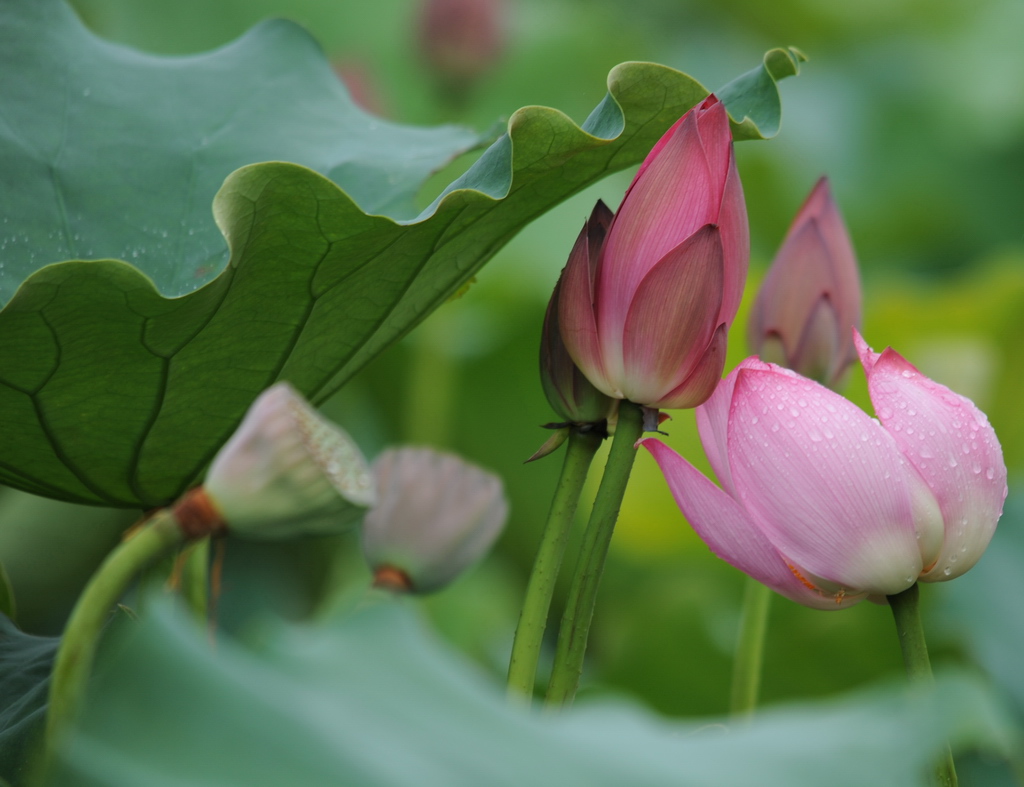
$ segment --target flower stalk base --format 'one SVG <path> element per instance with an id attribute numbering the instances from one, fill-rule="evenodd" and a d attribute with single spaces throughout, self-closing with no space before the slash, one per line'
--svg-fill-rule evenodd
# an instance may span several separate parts
<path id="1" fill-rule="evenodd" d="M 894 617 L 901 650 L 908 678 L 912 683 L 930 685 L 933 681 L 933 677 L 919 610 L 919 588 L 916 582 L 906 590 L 887 597 Z M 947 744 L 941 763 L 936 770 L 937 782 L 941 787 L 957 787 L 958 781 L 951 750 Z"/>
<path id="2" fill-rule="evenodd" d="M 511 654 L 508 677 L 509 697 L 523 699 L 529 703 L 533 695 L 538 661 L 556 582 L 580 496 L 594 455 L 602 442 L 603 436 L 599 431 L 574 429 L 570 432 L 567 449 L 561 473 L 551 505 L 546 525 L 528 584 Z"/>
<path id="3" fill-rule="evenodd" d="M 582 671 L 587 642 L 603 568 L 636 453 L 635 444 L 642 434 L 644 417 L 641 406 L 625 400 L 620 403 L 618 420 L 608 459 L 587 528 L 560 628 L 554 663 L 546 697 L 547 704 L 553 706 L 569 706 L 573 701 Z"/>

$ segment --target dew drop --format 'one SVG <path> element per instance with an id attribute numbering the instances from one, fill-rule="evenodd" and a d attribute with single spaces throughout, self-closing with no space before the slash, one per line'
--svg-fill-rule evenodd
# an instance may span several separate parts
<path id="1" fill-rule="evenodd" d="M 771 427 L 771 431 L 774 432 L 778 432 L 780 427 L 778 423 L 773 423 Z"/>
<path id="2" fill-rule="evenodd" d="M 985 474 L 988 480 L 992 480 L 994 478 L 995 472 L 993 467 L 988 467 Z"/>

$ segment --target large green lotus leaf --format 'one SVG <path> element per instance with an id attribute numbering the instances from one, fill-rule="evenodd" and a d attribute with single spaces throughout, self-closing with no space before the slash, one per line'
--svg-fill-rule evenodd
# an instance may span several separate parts
<path id="1" fill-rule="evenodd" d="M 914 694 L 897 685 L 831 701 L 765 712 L 751 725 L 714 719 L 683 724 L 664 721 L 626 704 L 585 706 L 555 718 L 513 707 L 463 659 L 438 645 L 418 624 L 409 610 L 386 602 L 316 628 L 268 623 L 254 648 L 245 650 L 224 637 L 212 648 L 205 633 L 184 616 L 157 609 L 100 662 L 83 718 L 66 741 L 51 783 L 62 787 L 200 784 L 221 787 L 275 785 L 415 785 L 419 787 L 462 785 L 543 785 L 724 787 L 829 785 L 833 787 L 911 787 L 930 784 L 929 767 L 948 738 L 956 750 L 975 745 L 1006 751 L 1014 733 L 1005 713 L 980 681 L 964 678 L 940 678 L 936 692 Z"/>
<path id="2" fill-rule="evenodd" d="M 551 206 L 610 172 L 638 162 L 674 120 L 708 93 L 687 75 L 655 64 L 629 63 L 612 69 L 608 95 L 581 127 L 553 108 L 528 107 L 513 113 L 506 132 L 428 208 L 411 220 L 399 208 L 431 170 L 477 139 L 463 131 L 407 129 L 384 124 L 352 107 L 305 35 L 286 23 L 267 23 L 223 50 L 190 58 L 156 58 L 104 43 L 86 32 L 58 0 L 13 0 L 0 7 L 0 160 L 5 215 L 18 232 L 2 251 L 10 279 L 67 254 L 124 256 L 132 261 L 76 260 L 45 266 L 28 276 L 0 314 L 0 480 L 30 492 L 77 502 L 130 507 L 164 505 L 195 480 L 259 391 L 285 378 L 319 403 L 466 282 L 521 227 Z M 728 91 L 742 116 L 733 128 L 741 139 L 778 126 L 780 105 L 774 78 L 796 72 L 799 53 L 777 49 Z M 213 217 L 228 246 L 225 256 L 198 219 L 206 185 L 239 162 L 235 156 L 291 158 L 315 168 L 275 162 L 246 166 L 229 174 L 213 201 Z M 262 147 L 246 141 L 249 134 L 265 138 Z"/>
<path id="3" fill-rule="evenodd" d="M 47 263 L 67 259 L 124 258 L 149 276 L 163 296 L 189 293 L 221 273 L 227 261 L 227 248 L 208 207 L 215 193 L 232 170 L 257 161 L 279 160 L 301 163 L 335 180 L 366 212 L 413 217 L 412 198 L 426 177 L 462 152 L 483 142 L 478 134 L 458 127 L 422 128 L 401 126 L 370 116 L 354 105 L 311 37 L 296 25 L 281 21 L 266 22 L 220 50 L 189 57 L 157 57 L 103 41 L 86 29 L 62 0 L 7 0 L 0 4 L 0 254 L 0 303 L 6 303 L 29 273 Z"/>

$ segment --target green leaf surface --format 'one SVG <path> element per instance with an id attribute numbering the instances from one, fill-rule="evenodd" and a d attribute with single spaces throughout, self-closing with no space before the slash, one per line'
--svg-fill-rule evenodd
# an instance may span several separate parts
<path id="1" fill-rule="evenodd" d="M 313 39 L 298 26 L 279 20 L 262 23 L 238 40 L 212 52 L 186 57 L 157 57 L 103 41 L 86 29 L 62 0 L 8 0 L 0 5 L 0 168 L 4 188 L 0 192 L 0 303 L 5 303 L 33 270 L 60 259 L 126 259 L 148 276 L 163 295 L 171 298 L 194 290 L 220 274 L 227 261 L 227 248 L 211 216 L 209 204 L 227 174 L 254 161 L 280 160 L 298 162 L 335 180 L 365 211 L 407 218 L 415 215 L 411 200 L 425 178 L 461 153 L 484 142 L 475 132 L 459 127 L 421 128 L 398 125 L 370 116 L 353 104 Z"/>
<path id="2" fill-rule="evenodd" d="M 196 479 L 260 390 L 283 378 L 320 403 L 459 288 L 528 221 L 606 174 L 639 162 L 669 125 L 708 93 L 683 73 L 649 63 L 626 63 L 611 70 L 607 96 L 580 127 L 558 110 L 528 106 L 511 115 L 506 133 L 414 220 L 401 208 L 430 171 L 479 138 L 458 129 L 409 129 L 386 124 L 353 108 L 308 37 L 286 22 L 265 23 L 221 51 L 184 58 L 152 57 L 103 42 L 88 33 L 58 0 L 13 0 L 0 7 L 0 178 L 0 208 L 12 229 L 0 244 L 3 278 L 13 288 L 27 272 L 65 256 L 128 258 L 66 261 L 31 272 L 0 314 L 0 481 L 36 494 L 91 504 L 145 508 L 167 503 Z M 796 61 L 732 87 L 730 101 L 743 108 L 743 135 L 778 126 L 779 100 L 773 76 L 796 73 Z M 248 165 L 229 174 L 213 200 L 213 216 L 223 238 L 202 217 L 213 186 L 237 164 L 270 157 L 297 160 Z M 777 49 L 765 63 L 793 57 Z"/>
<path id="3" fill-rule="evenodd" d="M 39 637 L 23 633 L 5 616 L 0 615 L 0 785 L 6 780 L 18 785 L 27 774 L 27 767 L 32 750 L 42 731 L 51 665 L 60 639 L 53 637 Z"/>
<path id="4" fill-rule="evenodd" d="M 962 677 L 941 677 L 934 693 L 912 694 L 902 686 L 871 690 L 832 703 L 808 704 L 766 712 L 750 726 L 717 721 L 682 724 L 660 720 L 628 704 L 593 705 L 554 718 L 512 707 L 461 658 L 439 646 L 400 604 L 387 602 L 317 628 L 268 623 L 253 650 L 222 638 L 212 649 L 205 634 L 179 613 L 159 608 L 101 662 L 85 715 L 66 741 L 52 783 L 64 787 L 84 785 L 197 784 L 227 786 L 354 784 L 415 786 L 562 784 L 617 787 L 786 785 L 910 787 L 929 784 L 929 766 L 948 736 L 956 749 L 977 744 L 996 749 L 1007 747 L 1013 729 L 981 683 Z"/>

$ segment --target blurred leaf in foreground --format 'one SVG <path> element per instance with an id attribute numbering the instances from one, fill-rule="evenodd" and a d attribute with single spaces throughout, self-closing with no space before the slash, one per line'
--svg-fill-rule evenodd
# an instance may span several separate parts
<path id="1" fill-rule="evenodd" d="M 947 737 L 957 749 L 976 746 L 1005 752 L 1015 733 L 997 702 L 980 682 L 960 676 L 943 676 L 933 693 L 910 694 L 903 685 L 875 689 L 828 703 L 794 706 L 766 713 L 752 724 L 728 729 L 725 723 L 682 724 L 666 722 L 628 705 L 591 705 L 556 718 L 534 715 L 507 705 L 497 687 L 488 685 L 464 660 L 439 646 L 400 603 L 385 602 L 317 628 L 268 623 L 253 650 L 223 639 L 211 650 L 206 635 L 173 608 L 159 607 L 102 660 L 84 718 L 64 744 L 51 783 L 63 787 L 170 783 L 218 785 L 343 784 L 376 785 L 530 784 L 645 785 L 806 785 L 906 787 L 929 784 L 929 766 Z"/>

